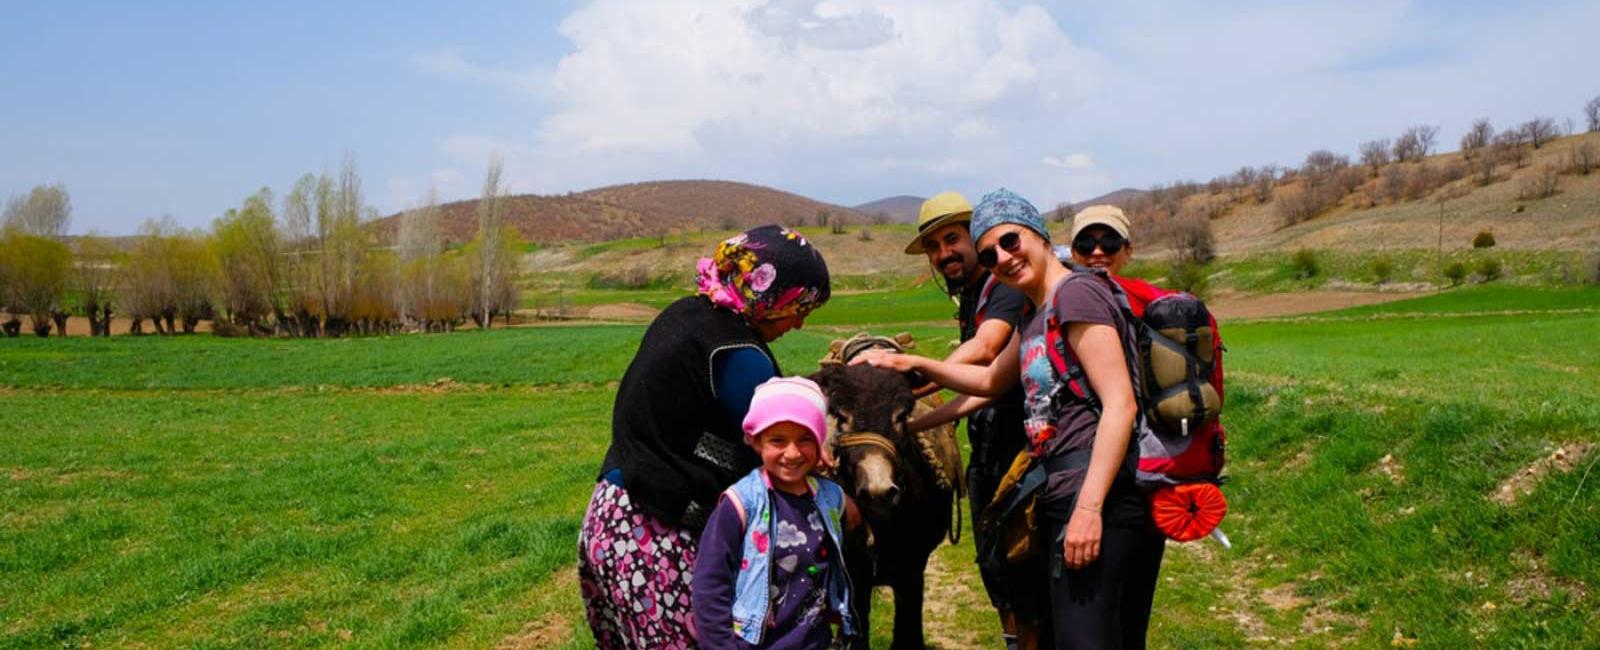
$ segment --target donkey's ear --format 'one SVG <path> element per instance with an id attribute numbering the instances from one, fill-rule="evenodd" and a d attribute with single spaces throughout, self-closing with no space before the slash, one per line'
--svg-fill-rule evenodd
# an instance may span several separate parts
<path id="1" fill-rule="evenodd" d="M 915 349 L 915 342 L 911 333 L 907 332 L 901 332 L 893 337 L 893 340 L 905 349 Z"/>
<path id="2" fill-rule="evenodd" d="M 915 408 L 915 401 L 906 401 L 896 406 L 894 417 L 895 424 L 900 431 L 906 431 L 909 419 Z"/>

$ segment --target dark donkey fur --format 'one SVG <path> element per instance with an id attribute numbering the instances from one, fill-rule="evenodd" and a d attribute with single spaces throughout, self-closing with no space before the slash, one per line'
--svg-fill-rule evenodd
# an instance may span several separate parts
<path id="1" fill-rule="evenodd" d="M 923 625 L 924 576 L 929 556 L 945 538 L 951 526 L 952 493 L 939 489 L 933 470 L 914 437 L 905 433 L 905 424 L 916 403 L 908 379 L 899 373 L 864 365 L 850 366 L 828 365 L 813 376 L 828 397 L 830 414 L 844 434 L 867 432 L 882 434 L 895 447 L 895 454 L 876 444 L 837 446 L 837 480 L 858 504 L 871 533 L 859 530 L 846 541 L 845 560 L 852 579 L 861 635 L 852 647 L 866 649 L 872 587 L 885 584 L 893 588 L 895 608 L 892 648 L 924 648 Z M 893 481 L 899 492 L 891 495 L 872 495 L 865 490 L 859 468 L 871 456 L 877 456 L 893 467 Z"/>

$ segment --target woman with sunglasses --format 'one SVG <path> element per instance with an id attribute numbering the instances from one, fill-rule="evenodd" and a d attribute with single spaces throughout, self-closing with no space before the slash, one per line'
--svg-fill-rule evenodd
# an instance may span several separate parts
<path id="1" fill-rule="evenodd" d="M 1070 271 L 1056 259 L 1043 219 L 1032 204 L 1004 188 L 985 196 L 974 210 L 971 226 L 980 264 L 991 269 L 995 277 L 1025 294 L 1037 309 L 1000 356 L 989 366 L 953 364 L 914 355 L 882 354 L 867 356 L 864 362 L 901 371 L 919 371 L 941 385 L 969 395 L 998 396 L 1020 381 L 1025 393 L 1026 427 L 1033 455 L 1050 470 L 1036 507 L 1044 539 L 1055 541 L 1034 572 L 1049 595 L 1049 615 L 1039 622 L 1058 648 L 1143 648 L 1154 590 L 1164 548 L 1164 537 L 1151 523 L 1146 502 L 1134 484 L 1132 466 L 1138 459 L 1132 429 L 1137 408 L 1134 387 L 1137 369 L 1130 363 L 1134 330 L 1117 304 L 1105 274 Z M 1098 404 L 1071 390 L 1050 357 L 1064 349 L 1076 359 Z"/>

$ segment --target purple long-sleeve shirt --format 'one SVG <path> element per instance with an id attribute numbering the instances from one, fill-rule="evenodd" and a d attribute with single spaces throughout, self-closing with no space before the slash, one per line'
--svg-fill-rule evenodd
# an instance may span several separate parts
<path id="1" fill-rule="evenodd" d="M 829 574 L 834 569 L 835 550 L 830 548 L 821 515 L 810 495 L 793 495 L 774 489 L 775 532 L 770 542 L 773 615 L 760 646 L 752 646 L 733 633 L 732 610 L 736 580 L 741 565 L 744 528 L 738 511 L 724 497 L 715 508 L 701 537 L 691 585 L 693 613 L 700 646 L 704 650 L 745 650 L 751 648 L 794 650 L 827 649 L 833 637 L 826 591 Z"/>

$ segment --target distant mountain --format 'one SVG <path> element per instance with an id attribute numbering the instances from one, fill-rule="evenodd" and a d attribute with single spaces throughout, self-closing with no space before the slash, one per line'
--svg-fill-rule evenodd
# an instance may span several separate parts
<path id="1" fill-rule="evenodd" d="M 1147 191 L 1131 188 L 1123 188 L 1093 198 L 1073 203 L 1075 209 L 1081 209 L 1092 205 L 1107 204 L 1125 208 L 1129 203 L 1148 193 Z"/>
<path id="2" fill-rule="evenodd" d="M 885 198 L 854 206 L 854 210 L 870 217 L 882 213 L 886 215 L 891 222 L 915 223 L 918 218 L 921 206 L 926 198 L 907 195 L 899 195 Z"/>
<path id="3" fill-rule="evenodd" d="M 525 241 L 544 243 L 567 241 L 600 241 L 656 235 L 675 230 L 741 229 L 768 223 L 815 225 L 821 212 L 844 218 L 849 223 L 866 222 L 867 216 L 850 209 L 767 187 L 730 181 L 678 180 L 616 185 L 563 195 L 517 195 L 506 197 L 505 220 L 516 227 Z M 477 199 L 442 205 L 441 227 L 448 242 L 470 241 L 476 231 Z M 381 236 L 391 236 L 398 227 L 398 213 L 378 220 L 372 225 Z"/>

